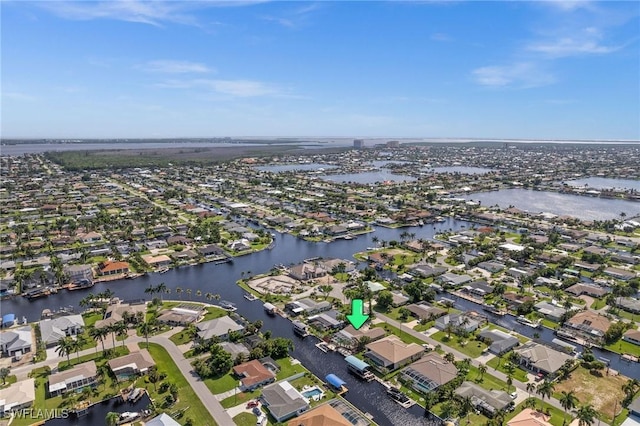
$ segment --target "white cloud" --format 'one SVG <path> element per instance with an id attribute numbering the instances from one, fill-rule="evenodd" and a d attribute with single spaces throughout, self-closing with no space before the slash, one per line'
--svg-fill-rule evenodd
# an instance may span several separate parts
<path id="1" fill-rule="evenodd" d="M 480 85 L 491 87 L 505 87 L 528 88 L 538 87 L 548 85 L 555 82 L 555 78 L 550 74 L 542 69 L 536 64 L 527 62 L 505 65 L 481 67 L 472 71 L 473 78 Z"/>
<path id="2" fill-rule="evenodd" d="M 193 2 L 189 1 L 112 0 L 106 1 L 52 1 L 36 3 L 41 7 L 62 18 L 73 20 L 111 19 L 160 26 L 165 22 L 169 22 L 200 26 L 193 12 L 200 9 L 216 7 L 237 7 L 262 3 L 262 1 L 218 1 L 214 0 Z"/>
<path id="3" fill-rule="evenodd" d="M 29 102 L 37 100 L 37 97 L 34 96 L 26 93 L 18 92 L 2 92 L 2 98 L 14 100 L 19 101 L 24 101 Z"/>
<path id="4" fill-rule="evenodd" d="M 562 57 L 583 55 L 596 54 L 606 54 L 614 52 L 622 48 L 624 46 L 606 46 L 599 43 L 595 38 L 600 37 L 565 37 L 550 41 L 532 43 L 526 48 L 531 51 L 545 54 L 554 57 Z M 585 35 L 590 34 L 585 31 Z"/>
<path id="5" fill-rule="evenodd" d="M 289 28 L 296 28 L 304 25 L 309 22 L 309 16 L 324 6 L 319 3 L 313 3 L 290 10 L 284 13 L 280 16 L 267 15 L 262 17 L 263 20 L 274 22 L 282 26 Z"/>
<path id="6" fill-rule="evenodd" d="M 436 41 L 443 42 L 447 42 L 452 41 L 452 39 L 449 35 L 442 33 L 435 33 L 430 36 L 431 40 Z"/>
<path id="7" fill-rule="evenodd" d="M 176 74 L 185 73 L 207 73 L 212 71 L 210 68 L 203 64 L 194 62 L 171 60 L 157 60 L 155 61 L 151 61 L 137 67 L 146 71 L 152 72 Z"/>
<path id="8" fill-rule="evenodd" d="M 579 9 L 586 8 L 591 8 L 593 2 L 586 0 L 545 0 L 540 3 L 546 5 L 547 5 L 564 12 L 571 12 Z"/>
<path id="9" fill-rule="evenodd" d="M 240 79 L 236 80 L 210 79 L 193 79 L 191 80 L 170 80 L 157 84 L 157 87 L 173 89 L 195 89 L 193 88 L 207 89 L 216 93 L 236 97 L 253 97 L 274 96 L 279 97 L 288 95 L 281 88 L 267 83 L 253 80 L 244 80 Z"/>

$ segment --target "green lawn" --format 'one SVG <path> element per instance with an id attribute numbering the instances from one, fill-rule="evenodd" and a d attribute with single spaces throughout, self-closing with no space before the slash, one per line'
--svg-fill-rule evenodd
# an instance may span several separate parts
<path id="1" fill-rule="evenodd" d="M 59 363 L 57 368 L 62 371 L 71 368 L 72 366 L 92 360 L 97 361 L 104 359 L 110 359 L 129 354 L 128 347 L 116 346 L 115 350 L 112 348 L 107 347 L 105 352 L 100 351 L 98 352 L 85 355 L 78 358 L 75 354 L 71 354 L 69 359 L 70 363 L 66 360 Z"/>
<path id="2" fill-rule="evenodd" d="M 291 358 L 283 358 L 276 361 L 281 370 L 277 373 L 276 379 L 279 380 L 285 379 L 295 374 L 307 371 L 301 364 L 297 364 L 293 365 L 291 363 Z"/>
<path id="3" fill-rule="evenodd" d="M 424 324 L 420 324 L 418 323 L 413 329 L 418 332 L 422 332 L 428 330 L 433 327 L 434 327 L 435 323 L 435 321 L 428 321 L 428 322 Z"/>
<path id="4" fill-rule="evenodd" d="M 253 399 L 255 399 L 261 395 L 261 391 L 262 390 L 258 389 L 250 392 L 239 392 L 235 395 L 233 395 L 221 401 L 220 400 L 221 405 L 225 408 L 229 408 L 233 407 L 237 405 L 244 404 Z"/>
<path id="5" fill-rule="evenodd" d="M 487 347 L 485 343 L 479 341 L 473 340 L 473 336 L 471 336 L 465 345 L 461 345 L 458 341 L 458 337 L 451 333 L 451 339 L 447 339 L 447 335 L 444 331 L 440 331 L 431 336 L 431 337 L 436 340 L 458 351 L 459 351 L 472 358 L 478 358 Z"/>
<path id="6" fill-rule="evenodd" d="M 216 424 L 208 411 L 193 390 L 166 350 L 158 344 L 150 343 L 148 347 L 149 352 L 156 363 L 158 371 L 167 375 L 167 380 L 178 387 L 178 400 L 174 405 L 170 407 L 171 411 L 183 410 L 188 408 L 188 418 L 196 419 L 203 424 Z M 154 395 L 154 391 L 151 396 L 155 396 L 158 401 L 162 399 L 165 395 Z M 147 348 L 146 343 L 139 343 L 139 348 Z M 149 390 L 153 389 L 148 387 Z"/>
<path id="7" fill-rule="evenodd" d="M 403 342 L 408 343 L 415 343 L 421 345 L 425 343 L 424 341 L 415 337 L 407 332 L 408 328 L 403 327 L 403 331 L 395 327 L 385 323 L 379 323 L 372 326 L 375 327 L 384 328 L 388 332 L 395 335 L 400 338 Z"/>
<path id="8" fill-rule="evenodd" d="M 487 362 L 486 365 L 491 369 L 499 371 L 505 374 L 509 374 L 505 367 L 510 362 L 504 358 L 501 361 L 497 356 Z M 512 376 L 514 379 L 524 383 L 528 382 L 527 372 L 519 367 L 517 365 Z"/>
<path id="9" fill-rule="evenodd" d="M 255 426 L 257 417 L 254 415 L 250 413 L 242 412 L 244 413 L 239 414 L 233 418 L 234 423 L 239 426 Z"/>
<path id="10" fill-rule="evenodd" d="M 466 377 L 468 381 L 469 380 L 488 390 L 492 390 L 496 389 L 501 390 L 507 390 L 507 384 L 503 381 L 490 374 L 490 371 L 488 371 L 482 376 L 476 366 L 470 366 L 469 371 Z M 480 381 L 481 377 L 483 379 Z"/>
<path id="11" fill-rule="evenodd" d="M 176 345 L 182 345 L 193 341 L 191 334 L 188 330 L 184 330 L 172 335 L 169 339 Z"/>
<path id="12" fill-rule="evenodd" d="M 605 346 L 605 348 L 617 353 L 624 354 L 630 354 L 636 356 L 640 356 L 640 346 L 631 343 L 623 340 L 618 340 L 620 341 Z"/>
<path id="13" fill-rule="evenodd" d="M 10 375 L 5 378 L 5 383 L 1 385 L 0 384 L 0 389 L 3 388 L 10 386 L 12 384 L 17 382 L 17 377 L 14 375 Z"/>
<path id="14" fill-rule="evenodd" d="M 234 378 L 231 373 L 229 373 L 217 379 L 208 378 L 204 380 L 205 384 L 208 388 L 212 394 L 219 394 L 233 389 L 238 386 L 238 379 Z"/>
<path id="15" fill-rule="evenodd" d="M 93 325 L 99 320 L 100 320 L 104 317 L 101 313 L 97 313 L 93 313 L 83 314 L 82 316 L 85 324 L 85 328 L 88 328 Z"/>

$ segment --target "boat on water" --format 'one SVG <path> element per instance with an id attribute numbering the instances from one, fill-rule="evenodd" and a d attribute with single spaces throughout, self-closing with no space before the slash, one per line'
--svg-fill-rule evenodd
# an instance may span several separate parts
<path id="1" fill-rule="evenodd" d="M 67 289 L 71 291 L 75 290 L 79 290 L 92 287 L 96 284 L 92 281 L 88 280 L 83 280 L 76 282 L 72 283 L 67 286 Z"/>
<path id="2" fill-rule="evenodd" d="M 397 402 L 401 404 L 405 404 L 409 402 L 409 398 L 402 392 L 400 390 L 393 387 L 389 387 L 386 392 L 389 396 Z"/>
<path id="3" fill-rule="evenodd" d="M 419 220 L 418 222 L 418 226 L 422 227 L 423 225 L 424 227 L 424 222 L 423 220 Z"/>
<path id="4" fill-rule="evenodd" d="M 301 337 L 306 337 L 311 333 L 309 333 L 307 325 L 297 320 L 295 320 L 291 323 L 293 323 L 293 330 L 295 334 Z"/>
<path id="5" fill-rule="evenodd" d="M 157 270 L 158 273 L 163 274 L 169 271 L 169 268 L 167 267 L 162 267 Z"/>
<path id="6" fill-rule="evenodd" d="M 521 315 L 516 318 L 517 322 L 530 327 L 535 328 L 539 328 L 542 326 L 541 325 L 540 321 L 533 321 Z"/>
<path id="7" fill-rule="evenodd" d="M 263 307 L 267 314 L 271 315 L 275 315 L 275 314 L 277 310 L 276 306 L 275 306 L 272 304 L 267 302 L 265 303 L 264 303 Z"/>
<path id="8" fill-rule="evenodd" d="M 345 240 L 353 240 L 355 237 L 352 235 L 349 234 L 345 236 L 342 238 Z"/>
<path id="9" fill-rule="evenodd" d="M 237 309 L 235 305 L 231 302 L 224 300 L 223 300 L 219 302 L 219 306 L 223 309 L 227 310 L 228 311 L 234 311 Z"/>
<path id="10" fill-rule="evenodd" d="M 128 279 L 134 279 L 143 276 L 143 274 L 142 273 L 138 273 L 130 272 L 126 274 L 125 273 L 125 278 Z M 168 268 L 167 269 L 168 271 Z"/>
<path id="11" fill-rule="evenodd" d="M 501 310 L 493 305 L 483 304 L 482 306 L 483 310 L 487 311 L 495 315 L 502 316 L 506 315 L 506 312 Z"/>
<path id="12" fill-rule="evenodd" d="M 122 412 L 124 413 L 120 414 L 118 423 L 129 423 L 134 421 L 141 417 L 141 414 L 138 412 Z"/>
<path id="13" fill-rule="evenodd" d="M 48 296 L 50 295 L 52 291 L 47 287 L 45 288 L 41 288 L 32 290 L 25 293 L 23 293 L 23 296 L 30 300 Z"/>
<path id="14" fill-rule="evenodd" d="M 132 402 L 137 402 L 144 394 L 144 389 L 142 388 L 136 388 L 127 396 L 127 401 Z"/>
<path id="15" fill-rule="evenodd" d="M 257 299 L 257 297 L 250 293 L 246 293 L 242 296 L 246 299 L 250 301 L 253 301 Z"/>

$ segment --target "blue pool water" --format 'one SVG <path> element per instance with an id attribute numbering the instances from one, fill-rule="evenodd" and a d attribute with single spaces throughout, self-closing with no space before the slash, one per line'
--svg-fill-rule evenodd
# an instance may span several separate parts
<path id="1" fill-rule="evenodd" d="M 307 398 L 312 398 L 317 395 L 319 396 L 320 395 L 323 393 L 321 390 L 316 387 L 309 390 L 305 391 L 302 392 L 302 395 Z"/>

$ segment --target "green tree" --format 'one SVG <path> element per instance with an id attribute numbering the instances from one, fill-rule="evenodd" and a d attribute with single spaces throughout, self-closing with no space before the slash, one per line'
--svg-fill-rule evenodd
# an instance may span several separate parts
<path id="1" fill-rule="evenodd" d="M 586 404 L 580 406 L 575 412 L 577 418 L 579 422 L 579 426 L 589 426 L 593 424 L 598 417 L 598 413 L 595 409 L 591 404 Z"/>
<path id="2" fill-rule="evenodd" d="M 0 377 L 2 380 L 3 385 L 6 384 L 6 378 L 9 376 L 10 372 L 9 368 L 3 367 L 1 368 L 0 369 Z"/>
<path id="3" fill-rule="evenodd" d="M 562 391 L 559 400 L 561 405 L 565 411 L 565 416 L 563 420 L 563 425 L 566 424 L 567 419 L 566 418 L 568 411 L 574 409 L 578 403 L 578 399 L 573 391 L 565 392 L 567 391 Z"/>
<path id="4" fill-rule="evenodd" d="M 105 421 L 108 426 L 116 426 L 118 423 L 120 418 L 120 414 L 116 412 L 108 412 L 105 418 Z"/>
<path id="5" fill-rule="evenodd" d="M 58 342 L 58 346 L 55 352 L 60 356 L 66 356 L 69 366 L 70 364 L 70 355 L 73 351 L 75 342 L 71 337 L 67 336 L 61 338 Z"/>
<path id="6" fill-rule="evenodd" d="M 333 289 L 333 286 L 329 284 L 323 284 L 325 285 L 320 285 L 318 288 L 320 292 L 324 295 L 324 296 L 325 301 L 328 297 L 328 296 Z"/>
<path id="7" fill-rule="evenodd" d="M 387 290 L 383 290 L 378 293 L 376 298 L 377 306 L 382 312 L 386 312 L 392 306 L 393 302 L 393 296 L 391 292 Z"/>
<path id="8" fill-rule="evenodd" d="M 548 380 L 545 380 L 539 384 L 536 389 L 536 393 L 540 395 L 542 400 L 541 407 L 541 411 L 542 409 L 545 397 L 550 398 L 551 398 L 552 395 L 554 391 L 555 387 L 554 383 Z"/>

